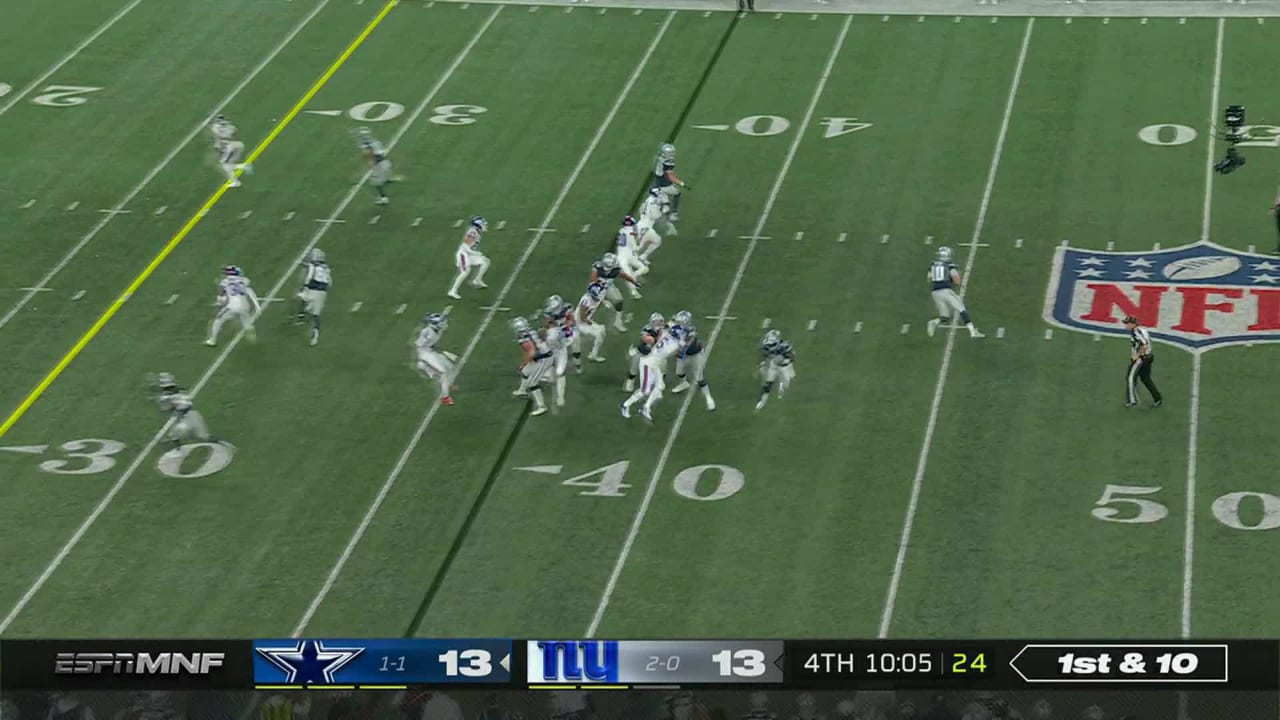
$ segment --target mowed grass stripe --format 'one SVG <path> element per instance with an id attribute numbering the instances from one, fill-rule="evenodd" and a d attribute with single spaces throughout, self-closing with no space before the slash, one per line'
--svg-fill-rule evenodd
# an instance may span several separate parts
<path id="1" fill-rule="evenodd" d="M 46 290 L 49 283 L 71 263 L 85 247 L 133 201 L 175 158 L 188 145 L 206 130 L 214 118 L 226 108 L 312 21 L 328 5 L 331 0 L 320 0 L 310 12 L 243 78 L 178 142 L 165 155 L 129 192 L 106 213 L 37 282 L 31 284 L 17 302 L 0 317 L 0 330 L 4 327 L 41 292 Z M 212 204 L 206 203 L 206 208 L 211 208 Z"/>
<path id="2" fill-rule="evenodd" d="M 539 230 L 535 232 L 459 359 L 455 371 L 455 379 L 474 353 L 486 331 L 532 255 L 565 201 L 643 72 L 677 14 L 675 10 L 669 11 L 642 57 L 555 199 L 538 226 Z M 341 553 L 329 575 L 291 635 L 296 638 L 303 633 L 333 586 L 414 452 L 442 405 L 434 403 L 424 416 L 360 523 Z M 439 571 L 433 579 L 410 626 L 409 635 L 415 632 L 449 568 L 449 558 L 456 556 L 457 549 L 465 538 L 467 526 L 478 512 L 492 484 L 488 482 L 481 490 L 468 513 L 468 522 L 459 532 Z"/>
<path id="3" fill-rule="evenodd" d="M 118 311 L 129 298 L 168 256 L 230 187 L 229 182 L 224 182 L 199 211 L 187 223 L 98 321 L 0 428 L 0 438 L 13 425 Z M 160 432 L 100 501 L 0 623 L 1 636 L 53 574 L 105 510 L 168 427 L 168 422 Z M 398 4 L 398 0 L 390 0 L 366 26 L 289 111 L 268 135 L 246 158 L 246 162 L 254 162 L 350 57 L 367 39 Z M 276 289 L 272 291 L 273 296 L 291 275 L 292 268 L 282 278 Z M 198 386 L 192 389 L 192 395 L 198 392 Z"/>
<path id="4" fill-rule="evenodd" d="M 230 181 L 223 183 L 142 271 L 19 405 L 0 425 L 0 439 L 6 434 L 117 313 L 137 290 L 178 246 L 230 188 Z M 252 164 L 256 161 L 348 59 L 366 40 L 398 4 L 399 0 L 389 0 L 382 9 L 308 90 L 259 144 L 250 153 L 244 162 Z M 0 625 L 1 633 L 7 622 Z"/>

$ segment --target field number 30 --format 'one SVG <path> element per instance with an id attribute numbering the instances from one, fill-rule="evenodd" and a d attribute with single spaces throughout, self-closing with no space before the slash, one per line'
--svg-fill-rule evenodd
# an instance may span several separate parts
<path id="1" fill-rule="evenodd" d="M 1162 486 L 1132 486 L 1107 484 L 1091 515 L 1096 518 L 1110 522 L 1133 524 L 1158 522 L 1169 515 L 1168 506 L 1147 497 L 1162 491 Z M 1260 492 L 1240 491 L 1225 494 L 1214 500 L 1210 508 L 1214 517 L 1225 526 L 1240 530 L 1272 530 L 1280 528 L 1280 496 Z"/>

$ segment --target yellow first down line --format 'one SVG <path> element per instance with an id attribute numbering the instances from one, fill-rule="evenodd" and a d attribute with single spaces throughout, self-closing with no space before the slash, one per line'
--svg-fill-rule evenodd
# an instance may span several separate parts
<path id="1" fill-rule="evenodd" d="M 180 244 L 219 201 L 230 187 L 229 179 L 214 192 L 100 316 L 89 329 L 54 366 L 4 421 L 0 426 L 0 437 L 4 436 L 32 406 L 116 314 L 130 298 Z M 399 0 L 388 0 L 382 9 L 324 72 L 250 153 L 245 162 L 250 165 L 264 152 L 375 30 L 398 4 Z"/>

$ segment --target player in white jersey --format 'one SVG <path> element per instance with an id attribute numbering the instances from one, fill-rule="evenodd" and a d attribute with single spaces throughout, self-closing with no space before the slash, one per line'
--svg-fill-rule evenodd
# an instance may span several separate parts
<path id="1" fill-rule="evenodd" d="M 326 303 L 327 295 L 332 283 L 332 273 L 327 261 L 325 252 L 319 248 L 313 248 L 307 261 L 303 264 L 302 275 L 302 284 L 298 293 L 299 307 L 295 322 L 301 324 L 309 319 L 311 323 L 311 332 L 310 345 L 315 346 L 318 342 L 320 331 L 320 316 Z"/>
<path id="2" fill-rule="evenodd" d="M 639 377 L 641 359 L 649 353 L 656 342 L 667 326 L 665 318 L 659 313 L 651 313 L 648 323 L 642 327 L 640 334 L 640 342 L 628 349 L 629 363 L 629 370 L 627 378 L 624 384 L 624 391 L 629 393 L 634 391 Z"/>
<path id="3" fill-rule="evenodd" d="M 652 422 L 652 409 L 661 400 L 665 383 L 664 376 L 669 359 L 679 352 L 684 336 L 684 330 L 681 326 L 672 324 L 662 332 L 648 354 L 641 359 L 640 366 L 641 375 L 640 386 L 621 406 L 621 413 L 624 418 L 630 418 L 630 407 L 642 399 L 646 400 L 639 413 L 646 420 Z"/>
<path id="4" fill-rule="evenodd" d="M 794 362 L 795 354 L 792 345 L 784 340 L 780 332 L 776 330 L 769 330 L 762 339 L 760 371 L 763 382 L 758 402 L 754 408 L 757 413 L 764 408 L 775 383 L 778 387 L 778 398 L 782 397 L 795 376 Z"/>
<path id="5" fill-rule="evenodd" d="M 641 297 L 636 288 L 640 285 L 635 278 L 623 270 L 619 264 L 617 256 L 612 253 L 605 253 L 601 258 L 593 263 L 589 284 L 600 283 L 606 291 L 604 297 L 614 311 L 614 328 L 620 332 L 626 332 L 624 308 L 624 303 L 621 293 L 616 286 L 616 281 L 620 279 L 628 284 L 631 289 L 631 293 L 634 298 Z"/>
<path id="6" fill-rule="evenodd" d="M 669 199 L 671 206 L 670 221 L 678 221 L 678 213 L 681 194 L 681 190 L 691 190 L 690 186 L 682 180 L 675 172 L 675 164 L 676 150 L 673 144 L 665 143 L 660 147 L 659 156 L 655 159 L 653 188 Z"/>
<path id="7" fill-rule="evenodd" d="M 225 443 L 210 435 L 202 415 L 194 409 L 192 401 L 184 389 L 178 386 L 173 376 L 168 373 L 159 373 L 151 382 L 155 394 L 154 399 L 163 411 L 169 414 L 173 421 L 170 427 L 168 439 L 172 446 L 170 451 L 178 451 L 185 441 Z"/>
<path id="8" fill-rule="evenodd" d="M 261 310 L 261 304 L 248 279 L 238 266 L 227 266 L 224 270 L 224 276 L 218 283 L 219 292 L 216 301 L 216 308 L 205 344 L 209 346 L 215 346 L 222 325 L 230 319 L 238 319 L 246 335 L 252 341 L 257 339 L 253 324 L 254 318 Z"/>
<path id="9" fill-rule="evenodd" d="M 373 136 L 367 128 L 361 128 L 357 131 L 359 147 L 369 169 L 370 177 L 369 181 L 375 192 L 376 198 L 375 203 L 382 205 L 389 204 L 389 198 L 384 190 L 397 179 L 392 176 L 392 166 L 385 146 Z"/>
<path id="10" fill-rule="evenodd" d="M 458 292 L 463 281 L 474 272 L 470 285 L 476 288 L 487 288 L 483 280 L 491 262 L 480 250 L 483 235 L 487 230 L 487 222 L 482 216 L 473 216 L 455 255 L 455 262 L 458 272 L 447 295 L 454 299 L 462 299 Z"/>
<path id="11" fill-rule="evenodd" d="M 573 348 L 575 353 L 581 354 L 582 336 L 592 337 L 592 346 L 587 359 L 594 362 L 604 362 L 605 358 L 599 354 L 606 336 L 606 329 L 603 325 L 595 321 L 595 314 L 603 303 L 606 293 L 606 286 L 600 282 L 591 282 L 573 312 L 576 329 Z"/>
<path id="12" fill-rule="evenodd" d="M 707 354 L 699 339 L 689 311 L 680 311 L 673 318 L 674 323 L 684 328 L 684 338 L 677 356 L 676 371 L 679 383 L 671 389 L 673 394 L 679 394 L 691 388 L 688 376 L 692 375 L 698 387 L 703 393 L 707 409 L 712 412 L 717 408 L 705 376 L 705 362 Z"/>
<path id="13" fill-rule="evenodd" d="M 649 272 L 649 267 L 639 256 L 639 236 L 637 230 L 637 221 L 633 216 L 629 215 L 624 218 L 616 240 L 616 256 L 618 265 L 622 272 L 637 280 Z M 636 299 L 642 298 L 634 284 L 630 284 L 631 296 Z"/>
<path id="14" fill-rule="evenodd" d="M 662 236 L 657 229 L 661 222 L 664 232 L 670 235 L 678 234 L 676 228 L 671 219 L 672 215 L 667 197 L 656 187 L 651 189 L 638 212 L 639 218 L 637 224 L 638 251 L 640 261 L 647 264 L 651 255 L 662 245 Z"/>
<path id="15" fill-rule="evenodd" d="M 452 381 L 456 373 L 457 355 L 439 348 L 438 344 L 448 324 L 448 313 L 452 307 L 446 307 L 443 313 L 431 313 L 426 315 L 411 344 L 414 349 L 415 367 L 426 379 L 437 382 L 440 389 L 440 402 L 445 405 L 453 405 L 454 401 L 451 396 Z"/>
<path id="16" fill-rule="evenodd" d="M 525 318 L 517 317 L 512 322 L 512 328 L 523 351 L 523 357 L 520 364 L 521 384 L 512 394 L 517 397 L 530 397 L 535 405 L 530 415 L 536 416 L 544 414 L 547 410 L 540 385 L 546 381 L 553 368 L 553 352 L 546 340 L 545 335 L 533 328 Z"/>
<path id="17" fill-rule="evenodd" d="M 937 258 L 929 264 L 928 279 L 931 285 L 931 294 L 938 316 L 929 320 L 926 325 L 927 334 L 932 337 L 940 323 L 958 317 L 973 338 L 986 337 L 977 330 L 971 320 L 963 301 L 954 289 L 962 285 L 962 278 L 952 258 L 951 248 L 943 246 L 937 249 Z"/>
<path id="18" fill-rule="evenodd" d="M 242 183 L 237 176 L 237 169 L 251 174 L 253 169 L 251 164 L 241 163 L 245 147 L 243 142 L 237 139 L 237 129 L 224 115 L 218 115 L 209 128 L 214 139 L 214 147 L 219 167 L 227 177 L 231 187 L 240 187 Z"/>
<path id="19" fill-rule="evenodd" d="M 553 351 L 553 364 L 555 380 L 555 397 L 557 406 L 563 406 L 565 402 L 566 375 L 570 353 L 572 356 L 576 373 L 581 374 L 583 370 L 580 349 L 577 342 L 577 330 L 572 305 L 563 300 L 560 295 L 552 295 L 547 300 L 543 310 L 545 320 L 547 340 Z"/>

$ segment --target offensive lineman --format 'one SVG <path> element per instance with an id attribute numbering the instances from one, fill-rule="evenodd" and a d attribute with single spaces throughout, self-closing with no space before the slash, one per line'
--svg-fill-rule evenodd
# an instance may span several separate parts
<path id="1" fill-rule="evenodd" d="M 177 385 L 173 376 L 169 373 L 159 373 L 154 379 L 153 388 L 156 392 L 155 399 L 162 411 L 169 413 L 173 420 L 168 439 L 172 444 L 171 451 L 176 452 L 181 448 L 184 440 L 192 440 L 196 442 L 215 442 L 221 444 L 227 444 L 210 435 L 202 415 L 193 408 L 193 403 L 185 391 Z"/>
<path id="2" fill-rule="evenodd" d="M 604 362 L 605 358 L 599 354 L 606 336 L 606 327 L 595 321 L 594 316 L 605 299 L 606 287 L 602 282 L 592 282 L 587 288 L 573 312 L 575 325 L 574 354 L 580 357 L 583 335 L 592 337 L 592 346 L 587 359 L 594 362 Z"/>
<path id="3" fill-rule="evenodd" d="M 637 221 L 633 216 L 629 215 L 623 218 L 622 226 L 618 232 L 616 243 L 616 255 L 618 264 L 621 270 L 637 280 L 649 272 L 649 268 L 646 262 L 639 258 L 639 244 L 640 236 L 637 231 Z M 631 296 L 636 300 L 642 297 L 633 283 L 630 287 Z"/>
<path id="4" fill-rule="evenodd" d="M 451 396 L 452 380 L 455 374 L 455 366 L 458 356 L 450 352 L 438 349 L 437 346 L 448 324 L 449 306 L 441 313 L 430 313 L 424 317 L 422 327 L 416 332 L 414 340 L 410 343 L 415 353 L 415 367 L 426 379 L 435 381 L 439 384 L 441 405 L 451 405 L 455 404 Z"/>
<path id="5" fill-rule="evenodd" d="M 566 302 L 558 295 L 552 295 L 547 300 L 543 312 L 546 322 L 546 332 L 548 343 L 553 351 L 553 365 L 555 381 L 555 405 L 562 407 L 565 403 L 566 373 L 572 346 L 572 355 L 576 373 L 580 375 L 583 371 L 580 348 L 576 347 L 577 332 L 572 311 L 574 307 Z"/>
<path id="6" fill-rule="evenodd" d="M 762 360 L 760 367 L 763 382 L 758 402 L 754 408 L 757 413 L 765 407 L 774 383 L 778 382 L 778 396 L 780 400 L 795 376 L 794 362 L 795 354 L 792 345 L 784 340 L 780 332 L 776 330 L 769 330 L 762 339 L 761 348 Z"/>
<path id="7" fill-rule="evenodd" d="M 656 230 L 659 220 L 664 223 L 667 234 L 674 235 L 678 233 L 673 221 L 673 213 L 666 197 L 659 188 L 655 187 L 650 190 L 638 213 L 640 217 L 637 226 L 639 259 L 647 264 L 651 255 L 662 245 L 662 237 Z"/>
<path id="8" fill-rule="evenodd" d="M 624 384 L 624 391 L 630 393 L 634 391 L 640 371 L 640 364 L 642 357 L 648 354 L 667 325 L 665 318 L 659 313 L 655 312 L 651 314 L 647 324 L 642 327 L 639 342 L 628 350 L 629 360 L 629 370 L 627 378 Z"/>
<path id="9" fill-rule="evenodd" d="M 224 115 L 218 115 L 210 126 L 210 130 L 214 138 L 214 148 L 217 154 L 219 167 L 227 177 L 231 187 L 240 187 L 242 183 L 237 176 L 236 170 L 241 170 L 252 173 L 252 165 L 240 162 L 244 151 L 244 143 L 236 138 L 237 129 Z"/>
<path id="10" fill-rule="evenodd" d="M 482 216 L 472 216 L 469 226 L 455 255 L 455 262 L 458 272 L 448 293 L 448 297 L 460 300 L 459 289 L 464 281 L 474 270 L 475 274 L 470 283 L 473 288 L 486 288 L 483 278 L 490 265 L 490 261 L 480 250 L 482 236 L 487 230 L 487 222 Z"/>
<path id="11" fill-rule="evenodd" d="M 643 398 L 645 402 L 640 411 L 641 416 L 647 421 L 652 422 L 652 408 L 661 400 L 665 386 L 664 377 L 668 359 L 678 352 L 683 342 L 684 328 L 673 324 L 660 334 L 650 351 L 640 362 L 641 380 L 640 386 L 621 406 L 621 413 L 624 418 L 630 418 L 630 407 Z"/>
<path id="12" fill-rule="evenodd" d="M 375 139 L 368 128 L 360 128 L 357 132 L 360 149 L 369 168 L 370 182 L 376 194 L 375 204 L 384 205 L 389 204 L 389 198 L 385 192 L 385 188 L 396 180 L 392 176 L 392 166 L 387 154 L 387 150 L 379 140 Z"/>
<path id="13" fill-rule="evenodd" d="M 617 257 L 612 253 L 605 253 L 601 258 L 593 263 L 589 284 L 601 284 L 604 289 L 604 297 L 614 311 L 614 328 L 620 332 L 626 332 L 623 314 L 623 299 L 621 293 L 616 287 L 615 282 L 619 278 L 629 284 L 632 297 L 637 298 L 641 297 L 637 290 L 638 282 L 633 276 L 623 270 L 619 265 Z"/>
<path id="14" fill-rule="evenodd" d="M 684 328 L 683 341 L 677 355 L 676 372 L 680 382 L 672 389 L 672 394 L 680 394 L 692 387 L 686 376 L 692 373 L 698 388 L 702 391 L 708 411 L 715 411 L 716 405 L 705 377 L 705 368 L 706 354 L 699 340 L 689 311 L 680 311 L 673 318 L 675 324 Z"/>
<path id="15" fill-rule="evenodd" d="M 933 301 L 938 315 L 927 322 L 926 329 L 929 336 L 934 336 L 936 329 L 943 321 L 952 320 L 957 314 L 972 338 L 986 337 L 977 330 L 971 320 L 964 303 L 954 289 L 962 284 L 962 278 L 952 259 L 952 251 L 948 246 L 938 247 L 937 258 L 929 265 L 928 278 L 931 284 Z"/>
<path id="16" fill-rule="evenodd" d="M 519 368 L 521 379 L 520 387 L 512 395 L 516 397 L 531 397 L 534 403 L 534 408 L 530 415 L 537 416 L 546 413 L 547 409 L 540 386 L 547 374 L 552 368 L 552 352 L 543 335 L 533 329 L 525 318 L 517 317 L 512 322 L 512 328 L 524 352 Z"/>
<path id="17" fill-rule="evenodd" d="M 664 143 L 655 162 L 653 187 L 657 189 L 670 200 L 671 206 L 670 220 L 674 222 L 678 221 L 681 190 L 688 190 L 692 188 L 675 174 L 675 162 L 676 150 L 673 144 Z"/>
<path id="18" fill-rule="evenodd" d="M 320 331 L 320 316 L 323 310 L 331 283 L 331 270 L 327 263 L 326 255 L 322 249 L 313 247 L 307 261 L 303 266 L 302 286 L 298 292 L 299 308 L 295 321 L 298 325 L 310 319 L 312 327 L 310 345 L 315 346 L 318 342 Z"/>
<path id="19" fill-rule="evenodd" d="M 224 270 L 224 276 L 218 283 L 219 291 L 216 301 L 217 309 L 212 320 L 205 344 L 209 346 L 215 346 L 219 332 L 223 324 L 230 319 L 235 318 L 239 320 L 243 329 L 250 341 L 257 340 L 253 324 L 254 317 L 261 312 L 260 301 L 253 289 L 249 280 L 238 266 L 227 266 Z"/>

